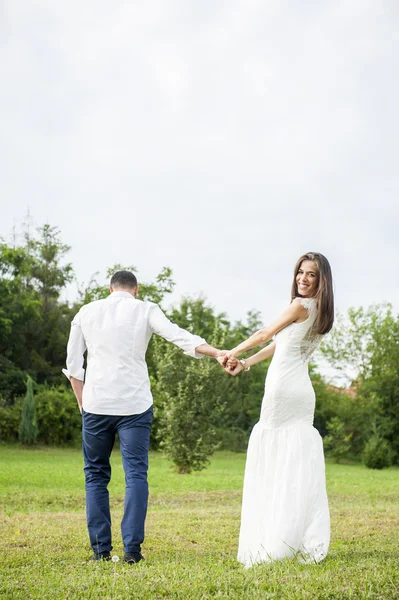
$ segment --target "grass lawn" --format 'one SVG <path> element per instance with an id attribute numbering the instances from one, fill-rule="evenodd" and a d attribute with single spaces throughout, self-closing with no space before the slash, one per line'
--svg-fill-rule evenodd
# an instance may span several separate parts
<path id="1" fill-rule="evenodd" d="M 2 529 L 0 580 L 0 597 L 16 600 L 41 599 L 169 599 L 318 599 L 399 599 L 399 469 L 393 468 L 379 472 L 365 469 L 362 465 L 327 465 L 327 480 L 332 522 L 332 540 L 328 557 L 319 565 L 302 565 L 290 560 L 270 565 L 260 565 L 247 570 L 236 562 L 241 493 L 245 455 L 218 452 L 205 472 L 179 476 L 171 470 L 170 463 L 159 454 L 150 456 L 150 501 L 143 552 L 147 560 L 135 566 L 118 563 L 87 563 L 90 553 L 85 521 L 83 467 L 80 451 L 72 449 L 45 449 L 25 450 L 18 447 L 0 446 L 0 516 Z M 116 451 L 113 456 L 113 478 L 110 489 L 114 531 L 114 554 L 123 556 L 119 524 L 122 513 L 124 486 L 120 456 Z"/>

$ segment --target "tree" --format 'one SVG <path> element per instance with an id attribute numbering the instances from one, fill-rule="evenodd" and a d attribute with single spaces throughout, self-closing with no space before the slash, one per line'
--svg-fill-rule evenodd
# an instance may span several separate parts
<path id="1" fill-rule="evenodd" d="M 14 365 L 14 369 L 25 371 L 30 367 L 30 345 L 27 339 L 29 328 L 34 326 L 40 319 L 40 301 L 36 292 L 32 286 L 27 284 L 32 268 L 33 262 L 25 248 L 11 248 L 2 242 L 0 246 L 0 355 Z M 12 369 L 11 364 L 8 365 Z"/>
<path id="2" fill-rule="evenodd" d="M 181 327 L 189 331 L 194 334 L 200 335 L 206 339 L 207 341 L 217 335 L 218 339 L 224 339 L 230 328 L 230 324 L 226 317 L 225 313 L 215 314 L 213 307 L 207 304 L 205 297 L 201 296 L 195 299 L 187 297 L 183 298 L 178 308 L 174 308 L 170 311 L 169 315 L 172 321 L 176 323 Z"/>
<path id="3" fill-rule="evenodd" d="M 180 473 L 188 473 L 194 470 L 201 470 L 207 465 L 208 458 L 219 445 L 220 441 L 217 435 L 217 422 L 225 404 L 228 376 L 216 361 L 207 357 L 197 360 L 185 356 L 181 350 L 154 335 L 153 376 L 155 440 L 172 460 Z M 212 308 L 207 305 L 204 298 L 192 299 L 184 298 L 179 308 L 173 309 L 170 316 L 178 325 L 203 337 L 212 345 L 220 348 L 223 344 L 226 327 L 224 315 L 215 315 Z"/>
<path id="4" fill-rule="evenodd" d="M 220 444 L 216 434 L 215 422 L 217 417 L 223 409 L 222 386 L 220 380 L 224 373 L 217 362 L 206 357 L 198 361 L 187 358 L 176 347 L 169 345 L 159 367 L 157 386 L 158 392 L 157 400 L 161 400 L 163 412 L 158 434 L 161 439 L 160 446 L 173 461 L 179 473 L 189 473 L 193 470 L 202 470 L 208 464 L 208 458 Z"/>
<path id="5" fill-rule="evenodd" d="M 47 224 L 37 230 L 37 237 L 32 237 L 26 233 L 25 238 L 25 246 L 12 248 L 3 243 L 0 247 L 0 356 L 9 361 L 9 373 L 14 372 L 20 380 L 19 372 L 28 373 L 39 383 L 58 383 L 60 379 L 60 371 L 65 360 L 65 350 L 73 311 L 66 302 L 60 302 L 60 296 L 63 288 L 72 278 L 73 272 L 70 264 L 63 264 L 64 257 L 69 247 L 62 243 L 58 229 Z M 11 382 L 11 388 L 17 387 Z"/>
<path id="6" fill-rule="evenodd" d="M 31 238 L 26 234 L 26 249 L 32 261 L 32 267 L 30 275 L 30 283 L 34 288 L 40 304 L 40 319 L 35 321 L 31 324 L 27 324 L 26 335 L 28 344 L 32 349 L 30 359 L 30 369 L 38 383 L 58 384 L 60 378 L 60 370 L 65 361 L 65 350 L 69 333 L 69 328 L 74 312 L 68 304 L 60 300 L 60 296 L 66 285 L 73 280 L 73 269 L 71 263 L 65 263 L 65 257 L 71 248 L 62 242 L 59 228 L 46 224 L 37 229 L 37 238 Z"/>
<path id="7" fill-rule="evenodd" d="M 384 303 L 377 305 L 373 305 L 366 309 L 362 307 L 349 309 L 347 316 L 339 313 L 332 331 L 323 343 L 321 347 L 322 354 L 326 357 L 330 366 L 334 367 L 343 378 L 347 384 L 358 379 L 365 379 L 370 373 L 373 354 L 375 350 L 375 339 L 377 332 L 381 329 L 386 318 L 391 315 L 391 305 Z"/>
<path id="8" fill-rule="evenodd" d="M 369 439 L 374 423 L 383 436 L 391 445 L 396 455 L 396 460 L 399 460 L 399 316 L 393 315 L 391 305 L 387 303 L 370 307 L 366 310 L 362 308 L 349 310 L 348 318 L 341 317 L 333 333 L 324 346 L 323 351 L 333 365 L 342 372 L 351 373 L 356 385 L 358 403 L 364 408 L 363 413 L 360 417 L 366 416 L 361 425 L 363 439 Z"/>
<path id="9" fill-rule="evenodd" d="M 26 234 L 26 249 L 32 260 L 31 277 L 37 290 L 42 298 L 43 310 L 46 313 L 55 306 L 60 296 L 61 292 L 69 282 L 73 281 L 73 269 L 70 263 L 63 264 L 64 257 L 70 250 L 69 246 L 61 242 L 59 228 L 51 226 L 47 223 L 37 229 L 38 238 L 31 238 Z"/>
<path id="10" fill-rule="evenodd" d="M 23 395 L 26 389 L 26 373 L 14 365 L 15 364 L 5 357 L 0 355 L 0 398 L 2 398 L 5 404 L 11 405 L 14 401 L 14 398 Z"/>
<path id="11" fill-rule="evenodd" d="M 33 379 L 28 375 L 26 386 L 26 393 L 23 404 L 22 409 L 19 433 L 19 439 L 22 444 L 31 445 L 35 443 L 38 433 L 38 429 L 37 425 L 35 400 L 33 392 Z"/>

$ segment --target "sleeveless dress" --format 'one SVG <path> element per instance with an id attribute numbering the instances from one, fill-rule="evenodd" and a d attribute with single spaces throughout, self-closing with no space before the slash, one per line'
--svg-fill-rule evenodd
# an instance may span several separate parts
<path id="1" fill-rule="evenodd" d="M 254 426 L 250 437 L 245 470 L 238 560 L 247 567 L 257 563 L 279 560 L 297 555 L 301 562 L 319 562 L 327 555 L 330 537 L 330 522 L 325 480 L 325 471 L 323 447 L 321 436 L 313 426 L 315 395 L 308 373 L 308 360 L 321 341 L 322 336 L 314 332 L 313 327 L 317 314 L 316 300 L 303 298 L 301 302 L 308 312 L 308 319 L 301 323 L 293 323 L 284 328 L 275 336 L 276 346 L 274 355 L 266 377 L 265 390 L 259 422 Z"/>

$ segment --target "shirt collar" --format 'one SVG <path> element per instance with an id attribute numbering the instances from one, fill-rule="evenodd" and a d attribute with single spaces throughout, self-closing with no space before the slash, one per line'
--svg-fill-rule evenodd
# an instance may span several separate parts
<path id="1" fill-rule="evenodd" d="M 114 297 L 126 297 L 132 299 L 137 299 L 132 294 L 126 291 L 114 291 L 110 294 L 109 298 Z"/>

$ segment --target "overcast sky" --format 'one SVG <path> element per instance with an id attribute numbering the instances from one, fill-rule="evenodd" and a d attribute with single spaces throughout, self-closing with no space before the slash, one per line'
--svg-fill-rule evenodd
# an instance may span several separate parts
<path id="1" fill-rule="evenodd" d="M 241 0 L 155 0 L 11 1 L 2 5 L 1 47 L 0 236 L 10 242 L 12 227 L 20 228 L 28 209 L 37 226 L 47 221 L 61 229 L 63 241 L 72 247 L 69 257 L 81 282 L 117 263 L 137 265 L 139 279 L 151 281 L 164 265 L 172 267 L 177 285 L 172 300 L 204 293 L 214 307 L 235 319 L 244 318 L 248 309 L 260 309 L 265 323 L 276 317 L 288 304 L 293 267 L 298 257 L 306 251 L 321 251 L 331 261 L 335 282 L 337 308 L 344 312 L 349 307 L 389 300 L 399 312 L 398 259 L 399 193 L 398 156 L 399 126 L 399 3 L 365 0 L 321 1 Z"/>

